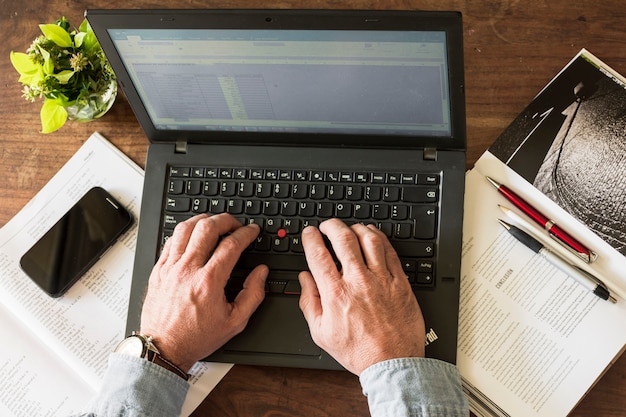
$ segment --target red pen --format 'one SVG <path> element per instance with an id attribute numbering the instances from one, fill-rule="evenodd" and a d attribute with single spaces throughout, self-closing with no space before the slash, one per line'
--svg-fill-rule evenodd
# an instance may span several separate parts
<path id="1" fill-rule="evenodd" d="M 488 177 L 486 177 L 489 182 L 512 203 L 538 224 L 544 228 L 549 234 L 552 237 L 586 262 L 591 263 L 597 258 L 596 254 L 566 232 L 557 225 L 550 219 L 540 212 L 509 188 Z"/>

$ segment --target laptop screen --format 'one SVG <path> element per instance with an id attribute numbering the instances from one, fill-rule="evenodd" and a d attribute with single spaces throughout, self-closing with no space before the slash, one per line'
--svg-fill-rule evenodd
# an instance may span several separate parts
<path id="1" fill-rule="evenodd" d="M 153 142 L 284 144 L 308 146 L 357 146 L 456 149 L 465 150 L 465 122 L 462 26 L 460 14 L 455 12 L 270 10 L 89 10 L 87 16 L 146 135 Z"/>
<path id="2" fill-rule="evenodd" d="M 109 34 L 156 128 L 167 130 L 197 130 L 281 132 L 449 136 L 451 132 L 447 57 L 445 32 L 423 31 L 247 30 L 176 30 L 143 29 L 139 30 L 110 30 Z"/>

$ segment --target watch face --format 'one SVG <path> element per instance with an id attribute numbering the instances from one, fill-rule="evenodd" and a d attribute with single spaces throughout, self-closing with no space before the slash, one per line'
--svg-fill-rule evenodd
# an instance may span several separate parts
<path id="1" fill-rule="evenodd" d="M 124 354 L 136 357 L 145 357 L 145 346 L 144 342 L 141 337 L 135 336 L 130 336 L 122 341 L 115 350 L 115 352 Z"/>

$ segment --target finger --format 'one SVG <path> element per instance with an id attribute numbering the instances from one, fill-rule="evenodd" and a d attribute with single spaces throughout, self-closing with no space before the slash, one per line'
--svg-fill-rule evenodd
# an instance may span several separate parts
<path id="1" fill-rule="evenodd" d="M 200 218 L 195 222 L 194 227 L 189 239 L 185 253 L 186 260 L 197 266 L 202 266 L 207 262 L 213 251 L 216 247 L 221 236 L 233 232 L 243 225 L 229 214 L 219 214 L 214 216 Z"/>
<path id="2" fill-rule="evenodd" d="M 171 257 L 174 262 L 181 258 L 186 251 L 191 235 L 197 223 L 203 219 L 207 218 L 207 214 L 200 214 L 176 225 L 176 226 L 172 235 L 168 240 L 169 247 L 168 254 L 168 258 Z"/>
<path id="3" fill-rule="evenodd" d="M 310 329 L 314 327 L 319 318 L 323 312 L 319 291 L 314 279 L 310 272 L 306 271 L 302 271 L 298 276 L 301 287 L 301 293 L 299 303 L 300 308 L 308 324 Z"/>
<path id="4" fill-rule="evenodd" d="M 328 249 L 325 244 L 322 236 L 320 232 L 317 228 L 309 226 L 302 231 L 301 235 L 304 251 L 308 266 L 317 287 L 322 293 L 326 289 L 331 282 L 340 280 L 341 276 L 333 259 Z"/>
<path id="5" fill-rule="evenodd" d="M 320 226 L 320 231 L 326 235 L 331 244 L 335 254 L 340 263 L 343 271 L 352 270 L 366 269 L 365 262 L 363 258 L 359 241 L 355 233 L 344 223 L 340 220 L 336 219 L 331 219 L 323 222 Z M 353 274 L 344 274 L 344 276 Z"/>
<path id="6" fill-rule="evenodd" d="M 386 250 L 383 239 L 382 239 L 380 234 L 368 227 L 361 224 L 356 224 L 351 227 L 358 239 L 360 244 L 361 251 L 368 269 L 378 276 L 389 276 L 390 272 L 387 265 Z"/>
<path id="7" fill-rule="evenodd" d="M 242 227 L 231 215 L 230 217 L 239 224 L 238 228 L 221 240 L 208 260 L 205 259 L 206 263 L 204 267 L 207 271 L 207 276 L 214 276 L 222 278 L 224 282 L 220 284 L 225 285 L 231 273 L 242 253 L 254 240 L 258 236 L 260 229 L 258 225 L 254 224 L 250 224 Z M 208 273 L 209 270 L 213 272 Z"/>
<path id="8" fill-rule="evenodd" d="M 243 288 L 238 294 L 232 304 L 233 308 L 231 315 L 231 319 L 236 323 L 236 329 L 237 333 L 241 332 L 247 323 L 250 317 L 262 302 L 265 296 L 265 283 L 270 269 L 264 265 L 260 265 L 253 269 L 244 282 Z"/>
<path id="9" fill-rule="evenodd" d="M 400 278 L 406 281 L 406 274 L 403 269 L 401 262 L 398 256 L 396 251 L 391 244 L 384 233 L 377 228 L 373 225 L 368 225 L 368 228 L 373 232 L 377 234 L 381 240 L 385 255 L 385 262 L 387 270 L 389 271 L 394 278 Z"/>
<path id="10" fill-rule="evenodd" d="M 166 263 L 169 256 L 171 243 L 171 239 L 169 237 L 165 242 L 162 248 L 161 252 L 157 261 L 157 265 L 161 266 Z"/>

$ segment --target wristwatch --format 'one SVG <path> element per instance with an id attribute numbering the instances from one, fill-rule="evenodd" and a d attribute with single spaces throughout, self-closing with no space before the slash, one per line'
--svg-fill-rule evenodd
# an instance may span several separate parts
<path id="1" fill-rule="evenodd" d="M 190 376 L 177 366 L 161 356 L 160 353 L 154 344 L 151 336 L 141 334 L 137 332 L 133 331 L 131 335 L 118 344 L 114 351 L 114 352 L 145 359 L 162 367 L 178 375 L 187 381 Z"/>

